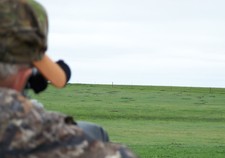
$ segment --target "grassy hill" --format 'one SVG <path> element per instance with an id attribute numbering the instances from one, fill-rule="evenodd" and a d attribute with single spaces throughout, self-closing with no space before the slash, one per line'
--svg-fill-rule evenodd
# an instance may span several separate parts
<path id="1" fill-rule="evenodd" d="M 182 158 L 213 158 L 223 158 L 225 154 L 225 89 L 219 88 L 205 88 L 183 87 L 138 86 L 97 85 L 79 84 L 69 84 L 66 88 L 59 90 L 49 86 L 48 90 L 37 96 L 31 95 L 43 103 L 48 110 L 59 111 L 72 116 L 77 120 L 87 120 L 102 125 L 109 133 L 110 137 L 113 142 L 120 142 L 130 147 L 142 158 Z"/>

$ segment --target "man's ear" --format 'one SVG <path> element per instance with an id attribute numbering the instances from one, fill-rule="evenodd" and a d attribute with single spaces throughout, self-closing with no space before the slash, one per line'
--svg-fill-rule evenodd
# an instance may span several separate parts
<path id="1" fill-rule="evenodd" d="M 15 80 L 13 81 L 15 81 L 12 88 L 20 92 L 23 90 L 26 84 L 26 83 L 32 72 L 32 69 L 30 68 L 27 68 L 19 70 L 17 75 L 15 76 Z"/>

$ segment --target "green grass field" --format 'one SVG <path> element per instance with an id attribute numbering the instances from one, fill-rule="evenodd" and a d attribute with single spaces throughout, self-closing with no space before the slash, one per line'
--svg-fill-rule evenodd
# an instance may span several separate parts
<path id="1" fill-rule="evenodd" d="M 39 99 L 45 106 L 48 110 L 59 111 L 72 116 L 77 120 L 84 120 L 93 122 L 102 125 L 108 132 L 112 141 L 125 144 L 133 150 L 142 158 L 225 158 L 225 89 L 213 88 L 174 87 L 144 86 L 91 85 L 79 84 L 70 84 L 64 89 L 58 90 L 49 85 L 48 90 L 37 96 L 31 95 L 35 98 Z"/>

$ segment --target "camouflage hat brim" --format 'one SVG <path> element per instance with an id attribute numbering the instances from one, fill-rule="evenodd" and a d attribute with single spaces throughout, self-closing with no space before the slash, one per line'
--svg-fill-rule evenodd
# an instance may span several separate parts
<path id="1" fill-rule="evenodd" d="M 42 59 L 38 61 L 34 61 L 33 64 L 45 77 L 47 79 L 55 86 L 59 88 L 61 88 L 65 86 L 67 82 L 66 75 L 65 73 L 58 64 L 54 62 L 46 55 L 44 55 Z"/>

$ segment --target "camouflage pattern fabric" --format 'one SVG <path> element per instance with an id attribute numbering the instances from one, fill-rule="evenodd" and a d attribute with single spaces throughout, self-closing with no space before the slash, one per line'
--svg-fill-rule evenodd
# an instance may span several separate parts
<path id="1" fill-rule="evenodd" d="M 13 90 L 5 89 L 0 87 L 0 158 L 136 158 L 136 156 L 129 150 L 125 147 L 117 144 L 109 143 L 103 143 L 99 141 L 93 140 L 83 133 L 83 131 L 76 126 L 65 122 L 66 116 L 62 114 L 51 112 L 44 111 L 43 109 L 33 105 L 30 101 L 25 98 L 19 93 Z"/>
<path id="2" fill-rule="evenodd" d="M 0 62 L 17 63 L 30 63 L 33 61 L 41 59 L 47 48 L 47 44 L 48 24 L 47 14 L 44 8 L 38 3 L 32 0 L 0 0 Z"/>

